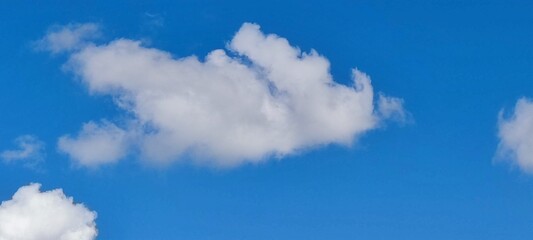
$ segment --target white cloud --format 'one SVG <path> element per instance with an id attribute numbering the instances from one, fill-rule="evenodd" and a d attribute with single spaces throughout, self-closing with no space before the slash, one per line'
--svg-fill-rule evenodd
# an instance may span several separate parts
<path id="1" fill-rule="evenodd" d="M 73 137 L 66 135 L 59 138 L 58 147 L 60 151 L 67 154 L 79 164 L 87 166 L 93 166 L 101 164 L 114 162 L 122 158 L 127 154 L 128 144 L 128 134 L 123 130 L 119 128 L 115 125 L 104 120 L 102 123 L 89 122 L 84 124 L 77 136 Z"/>
<path id="2" fill-rule="evenodd" d="M 503 156 L 517 164 L 521 169 L 527 172 L 533 173 L 533 101 L 523 98 L 517 101 L 514 111 L 509 118 L 505 118 L 502 111 L 499 117 L 499 134 L 500 142 L 498 152 L 499 156 Z"/>
<path id="3" fill-rule="evenodd" d="M 79 49 L 85 46 L 91 40 L 97 38 L 100 34 L 99 25 L 92 23 L 86 23 L 84 24 L 71 24 L 64 26 L 55 26 L 51 28 L 51 29 L 45 37 L 36 42 L 36 48 L 39 49 L 49 51 L 53 53 L 57 53 L 75 50 Z"/>
<path id="4" fill-rule="evenodd" d="M 388 119 L 392 119 L 396 120 L 400 122 L 405 122 L 410 120 L 409 113 L 404 110 L 403 106 L 404 102 L 403 99 L 392 97 L 387 97 L 383 94 L 379 94 L 378 101 L 378 111 L 381 117 Z"/>
<path id="5" fill-rule="evenodd" d="M 11 200 L 5 201 L 0 205 L 0 240 L 91 240 L 96 238 L 97 232 L 95 223 L 96 213 L 87 209 L 84 205 L 74 203 L 72 198 L 65 196 L 61 189 L 43 192 L 39 190 L 41 184 L 29 184 L 31 185 L 21 187 L 13 196 Z"/>
<path id="6" fill-rule="evenodd" d="M 34 165 L 43 160 L 45 144 L 36 137 L 29 135 L 23 135 L 16 138 L 14 142 L 18 148 L 11 150 L 5 150 L 0 153 L 0 157 L 3 161 L 8 162 L 24 162 L 25 164 Z"/>
<path id="7" fill-rule="evenodd" d="M 116 131 L 138 132 L 132 142 L 137 146 L 143 159 L 164 163 L 180 159 L 184 155 L 192 155 L 194 159 L 219 166 L 231 166 L 247 162 L 260 162 L 271 156 L 282 156 L 313 147 L 334 143 L 348 145 L 363 133 L 376 127 L 381 120 L 394 114 L 403 114 L 401 99 L 381 97 L 378 103 L 381 109 L 375 109 L 373 91 L 369 76 L 357 70 L 353 70 L 353 83 L 349 86 L 336 83 L 329 72 L 330 62 L 313 50 L 307 54 L 290 45 L 287 40 L 272 34 L 264 35 L 257 24 L 244 23 L 228 45 L 229 53 L 221 49 L 211 51 L 203 61 L 194 56 L 175 58 L 168 52 L 143 46 L 139 41 L 120 39 L 101 45 L 89 44 L 78 50 L 72 51 L 67 65 L 88 87 L 92 94 L 112 95 L 120 107 L 133 117 L 136 128 L 130 127 L 124 130 L 111 129 L 113 133 L 105 134 L 106 128 L 98 132 L 104 135 L 115 135 Z M 84 164 L 97 164 L 116 160 L 125 154 L 110 154 L 105 161 L 93 160 L 92 155 L 104 146 L 121 145 L 116 149 L 123 149 L 123 141 L 108 141 L 99 144 L 100 138 L 94 138 L 94 141 L 70 141 L 69 153 L 81 149 L 89 149 L 70 156 Z M 62 138 L 60 148 L 66 141 Z"/>

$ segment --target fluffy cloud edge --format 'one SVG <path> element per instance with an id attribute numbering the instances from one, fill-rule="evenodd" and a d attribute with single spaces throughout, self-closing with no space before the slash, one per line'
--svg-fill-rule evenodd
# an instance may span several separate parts
<path id="1" fill-rule="evenodd" d="M 97 216 L 96 212 L 90 210 L 84 205 L 80 203 L 74 203 L 73 198 L 65 195 L 61 189 L 56 189 L 48 191 L 40 191 L 41 184 L 37 183 L 33 183 L 19 188 L 9 201 L 3 201 L 0 206 L 0 239 L 10 240 L 14 239 L 37 240 L 95 240 L 98 232 L 96 226 L 95 220 Z"/>
<path id="2" fill-rule="evenodd" d="M 66 154 L 78 164 L 82 166 L 93 167 L 103 164 L 109 164 L 114 163 L 125 157 L 129 147 L 129 135 L 125 130 L 106 120 L 102 120 L 101 122 L 93 122 L 93 121 L 85 123 L 79 133 L 75 136 L 65 135 L 60 137 L 58 141 L 58 148 L 60 152 Z"/>
<path id="3" fill-rule="evenodd" d="M 499 143 L 495 159 L 508 161 L 517 166 L 523 171 L 530 174 L 533 174 L 533 100 L 523 97 L 518 100 L 515 105 L 509 116 L 506 117 L 505 110 L 501 110 L 498 116 L 498 133 Z"/>

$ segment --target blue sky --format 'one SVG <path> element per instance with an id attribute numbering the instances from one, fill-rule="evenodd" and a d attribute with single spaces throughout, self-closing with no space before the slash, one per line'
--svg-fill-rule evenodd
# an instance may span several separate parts
<path id="1" fill-rule="evenodd" d="M 3 161 L 0 165 L 0 200 L 9 200 L 19 188 L 32 182 L 42 183 L 42 191 L 59 188 L 97 214 L 98 239 L 463 239 L 530 239 L 533 234 L 533 183 L 527 155 L 533 140 L 525 141 L 513 156 L 500 156 L 498 148 L 508 141 L 497 116 L 504 109 L 504 119 L 510 119 L 517 100 L 533 96 L 533 54 L 532 3 L 525 1 L 451 1 L 338 1 L 325 3 L 320 1 L 154 1 L 147 2 L 109 1 L 50 1 L 44 4 L 18 0 L 5 5 L 1 14 L 0 61 L 0 150 L 16 149 L 18 136 L 31 135 L 43 146 L 31 160 Z M 231 166 L 219 167 L 227 160 L 213 160 L 216 164 L 195 162 L 195 156 L 172 155 L 171 163 L 155 166 L 145 159 L 143 147 L 129 146 L 125 156 L 109 164 L 86 167 L 58 146 L 58 139 L 67 134 L 74 139 L 84 123 L 106 119 L 122 128 L 130 120 L 134 122 L 141 118 L 116 105 L 116 94 L 89 90 L 94 80 L 65 66 L 69 58 L 85 48 L 55 54 L 35 46 L 40 39 L 62 27 L 91 23 L 98 26 L 100 34 L 88 43 L 103 46 L 117 39 L 142 40 L 142 48 L 151 48 L 171 54 L 174 59 L 196 55 L 202 62 L 213 49 L 225 49 L 245 22 L 259 24 L 263 34 L 276 34 L 307 53 L 313 48 L 331 64 L 330 72 L 335 82 L 349 87 L 352 83 L 351 69 L 356 68 L 371 77 L 376 100 L 379 92 L 403 101 L 403 112 L 410 116 L 407 121 L 384 120 L 362 132 L 351 131 L 358 140 L 349 146 L 336 143 L 337 138 L 321 139 L 318 144 L 295 141 L 295 151 L 281 157 L 262 153 L 260 162 L 243 161 Z M 532 133 L 533 118 L 525 118 L 522 132 Z M 207 143 L 212 160 L 225 154 Z M 239 158 L 246 154 L 230 152 Z M 284 153 L 279 147 L 273 152 Z"/>

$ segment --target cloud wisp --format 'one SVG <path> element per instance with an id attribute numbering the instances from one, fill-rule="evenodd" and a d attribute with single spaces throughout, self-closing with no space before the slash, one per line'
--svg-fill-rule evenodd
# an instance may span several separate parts
<path id="1" fill-rule="evenodd" d="M 20 162 L 28 166 L 35 166 L 44 159 L 44 154 L 45 144 L 36 137 L 31 135 L 23 135 L 18 137 L 13 141 L 16 145 L 16 149 L 5 150 L 0 153 L 0 157 L 3 161 L 7 163 Z"/>
<path id="2" fill-rule="evenodd" d="M 96 239 L 97 231 L 95 221 L 96 217 L 96 213 L 91 211 L 81 204 L 74 203 L 72 198 L 65 196 L 62 190 L 58 189 L 42 192 L 39 190 L 41 185 L 35 183 L 19 188 L 12 198 L 12 199 L 2 202 L 0 206 L 0 239 L 5 240 L 23 239 L 24 240 L 91 240 Z"/>
<path id="3" fill-rule="evenodd" d="M 273 34 L 264 34 L 256 24 L 244 23 L 227 46 L 227 50 L 219 49 L 212 51 L 203 59 L 193 56 L 177 58 L 165 51 L 144 46 L 141 42 L 122 38 L 101 45 L 85 44 L 81 47 L 59 49 L 51 37 L 56 32 L 51 32 L 42 39 L 47 40 L 52 52 L 69 52 L 66 67 L 82 80 L 92 94 L 112 96 L 119 107 L 132 117 L 127 126 L 118 126 L 112 123 L 86 123 L 77 137 L 65 136 L 60 139 L 59 148 L 80 164 L 90 166 L 114 162 L 126 156 L 126 148 L 133 147 L 140 157 L 154 163 L 164 164 L 189 157 L 196 161 L 216 166 L 233 166 L 245 163 L 261 162 L 273 156 L 280 157 L 310 148 L 331 144 L 349 145 L 364 133 L 377 127 L 379 123 L 388 118 L 402 119 L 405 115 L 401 99 L 382 96 L 376 101 L 369 76 L 356 69 L 352 70 L 352 82 L 350 86 L 336 83 L 331 75 L 329 61 L 314 50 L 304 52 L 289 44 L 288 40 Z M 81 33 L 76 39 L 86 38 L 85 31 L 77 31 L 69 25 L 65 29 L 71 33 Z M 86 28 L 84 24 L 77 27 Z"/>
<path id="4" fill-rule="evenodd" d="M 86 23 L 84 24 L 70 24 L 65 26 L 61 26 L 57 25 L 52 27 L 45 37 L 34 43 L 35 48 L 39 50 L 48 51 L 55 54 L 70 51 L 78 50 L 84 47 L 89 44 L 91 40 L 98 38 L 100 35 L 99 25 L 92 23 Z"/>
<path id="5" fill-rule="evenodd" d="M 529 173 L 533 173 L 533 101 L 526 98 L 520 98 L 517 102 L 511 116 L 507 118 L 505 118 L 502 110 L 499 115 L 498 134 L 500 141 L 498 149 L 498 156 L 511 161 L 524 171 Z"/>

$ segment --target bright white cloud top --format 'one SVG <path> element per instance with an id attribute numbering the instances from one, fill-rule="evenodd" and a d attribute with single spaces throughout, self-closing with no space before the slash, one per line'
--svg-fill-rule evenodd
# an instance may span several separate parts
<path id="1" fill-rule="evenodd" d="M 523 170 L 530 173 L 533 173 L 533 101 L 523 98 L 517 101 L 514 111 L 509 118 L 504 118 L 502 113 L 500 113 L 499 124 L 499 136 L 500 140 L 499 149 L 499 154 L 511 160 L 519 166 Z"/>
<path id="2" fill-rule="evenodd" d="M 36 137 L 31 135 L 23 135 L 16 138 L 14 142 L 17 148 L 13 149 L 5 150 L 0 153 L 0 157 L 3 161 L 8 162 L 24 162 L 25 164 L 34 165 L 43 159 L 45 144 Z"/>
<path id="3" fill-rule="evenodd" d="M 65 43 L 65 51 L 70 51 L 67 67 L 81 79 L 93 94 L 109 95 L 114 97 L 118 106 L 133 117 L 125 128 L 106 123 L 102 125 L 87 123 L 77 137 L 65 136 L 60 139 L 58 147 L 81 165 L 94 165 L 113 162 L 124 157 L 127 146 L 135 146 L 142 158 L 156 163 L 166 163 L 181 159 L 186 155 L 201 162 L 218 166 L 233 166 L 247 162 L 260 162 L 271 156 L 282 156 L 313 147 L 331 144 L 349 145 L 362 134 L 377 127 L 382 120 L 389 117 L 405 117 L 401 99 L 382 96 L 376 102 L 370 78 L 359 70 L 353 70 L 353 82 L 351 86 L 336 83 L 329 72 L 330 64 L 327 59 L 313 50 L 306 54 L 293 46 L 285 39 L 273 34 L 264 35 L 257 24 L 244 23 L 228 45 L 229 52 L 219 49 L 212 51 L 202 61 L 195 56 L 176 58 L 166 51 L 143 46 L 141 42 L 127 39 L 117 39 L 106 44 L 78 43 L 76 49 Z M 46 36 L 40 41 L 49 45 L 52 52 L 61 52 L 62 41 L 56 42 L 52 35 L 67 31 L 72 34 L 87 32 L 75 29 L 70 25 Z M 75 25 L 83 30 L 87 25 Z M 88 39 L 84 36 L 72 39 Z"/>
<path id="4" fill-rule="evenodd" d="M 97 235 L 97 231 L 95 223 L 96 213 L 87 209 L 84 205 L 73 203 L 73 198 L 65 196 L 61 189 L 57 189 L 44 192 L 40 192 L 40 184 L 29 184 L 31 185 L 21 187 L 13 196 L 11 200 L 5 201 L 0 205 L 0 240 L 90 240 L 95 239 Z"/>

